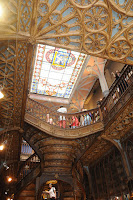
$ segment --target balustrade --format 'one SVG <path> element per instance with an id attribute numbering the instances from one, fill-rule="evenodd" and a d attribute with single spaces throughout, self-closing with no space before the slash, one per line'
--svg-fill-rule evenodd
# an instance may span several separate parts
<path id="1" fill-rule="evenodd" d="M 103 118 L 104 119 L 105 119 L 109 112 L 115 105 L 124 94 L 124 93 L 131 84 L 132 84 L 133 80 L 133 66 L 131 66 L 127 65 L 122 71 L 120 75 L 119 79 L 114 82 L 111 87 L 108 95 L 101 103 L 101 106 L 100 106 Z"/>
<path id="2" fill-rule="evenodd" d="M 81 112 L 75 113 L 70 113 L 72 114 L 66 113 L 62 113 L 56 112 L 42 104 L 33 100 L 29 98 L 27 100 L 26 113 L 28 113 L 33 116 L 46 122 L 53 125 L 58 126 L 61 128 L 68 128 L 68 129 L 72 128 L 76 128 L 80 127 L 85 126 L 96 123 L 96 122 L 100 121 L 100 115 L 99 108 L 94 109 Z M 61 121 L 60 120 L 60 116 L 62 116 L 62 119 L 66 119 Z"/>
<path id="3" fill-rule="evenodd" d="M 24 177 L 28 175 L 28 174 L 40 164 L 40 160 L 36 154 L 35 152 L 34 154 L 29 157 L 26 161 L 22 162 L 21 166 L 20 164 L 20 170 L 19 168 L 17 179 L 19 183 L 23 178 L 24 180 Z"/>

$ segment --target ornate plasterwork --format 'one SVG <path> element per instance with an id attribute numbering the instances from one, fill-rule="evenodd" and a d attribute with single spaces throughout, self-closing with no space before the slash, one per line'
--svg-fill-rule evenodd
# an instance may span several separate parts
<path id="1" fill-rule="evenodd" d="M 37 1 L 25 0 L 20 0 L 12 1 L 14 0 L 9 0 L 5 8 L 5 12 L 8 14 L 0 20 L 3 22 L 1 24 L 0 39 L 7 38 L 15 38 L 27 40 L 33 44 L 39 43 L 43 43 L 55 46 L 69 49 L 78 51 L 92 55 L 120 62 L 132 64 L 133 62 L 133 17 L 133 7 L 132 0 L 119 1 L 117 0 L 97 0 L 93 1 L 91 0 L 85 1 L 67 0 L 41 0 Z M 3 4 L 6 4 L 6 0 Z M 3 37 L 3 31 L 5 34 Z"/>

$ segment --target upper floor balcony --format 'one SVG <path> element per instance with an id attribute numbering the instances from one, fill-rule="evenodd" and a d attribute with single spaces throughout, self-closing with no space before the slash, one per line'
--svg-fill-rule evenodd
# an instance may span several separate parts
<path id="1" fill-rule="evenodd" d="M 132 100 L 133 73 L 133 67 L 131 66 L 125 66 L 125 67 L 122 71 L 119 78 L 113 83 L 110 89 L 108 96 L 101 101 L 98 107 L 93 109 L 81 112 L 73 113 L 61 113 L 53 111 L 52 109 L 32 99 L 28 98 L 27 99 L 26 111 L 25 116 L 25 122 L 26 122 L 40 129 L 49 134 L 57 137 L 72 138 L 77 138 L 81 137 L 101 131 L 103 131 L 108 122 L 112 119 L 114 115 L 118 114 L 118 113 L 126 104 L 127 103 Z"/>

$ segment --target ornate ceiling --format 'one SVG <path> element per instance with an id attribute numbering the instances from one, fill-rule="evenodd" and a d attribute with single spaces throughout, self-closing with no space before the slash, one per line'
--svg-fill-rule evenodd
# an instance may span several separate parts
<path id="1" fill-rule="evenodd" d="M 1 107 L 2 123 L 7 125 L 10 124 L 20 126 L 20 121 L 24 116 L 24 111 L 28 86 L 29 73 L 32 59 L 34 58 L 32 53 L 35 48 L 34 44 L 41 43 L 72 50 L 107 59 L 132 64 L 133 62 L 133 7 L 132 0 L 96 0 L 94 1 L 90 0 L 82 1 L 70 0 L 66 1 L 56 0 L 33 1 L 29 0 L 6 0 L 0 3 L 3 8 L 3 13 L 0 18 L 0 62 L 1 66 L 0 71 L 0 84 L 4 85 L 4 90 L 6 97 L 1 103 Z M 89 81 L 88 77 L 83 74 L 84 82 L 81 82 L 75 91 L 74 98 L 71 103 L 75 106 L 74 110 L 81 109 L 79 105 L 83 104 L 88 91 L 88 85 L 90 89 L 95 81 L 95 75 L 90 81 L 90 85 L 85 83 Z"/>
<path id="2" fill-rule="evenodd" d="M 4 12 L 3 16 L 0 20 L 0 39 L 10 39 L 25 40 L 33 44 L 42 43 L 77 51 L 104 58 L 129 64 L 133 63 L 133 4 L 132 0 L 82 0 L 84 1 L 78 0 L 40 0 L 36 1 L 28 0 L 6 0 L 1 4 L 3 4 Z"/>
<path id="3" fill-rule="evenodd" d="M 10 130 L 10 127 L 23 127 L 25 109 L 31 63 L 34 58 L 35 45 L 40 43 L 76 51 L 102 58 L 129 64 L 133 64 L 133 0 L 68 0 L 38 0 L 34 1 L 30 0 L 5 0 L 1 2 L 3 9 L 3 14 L 0 18 L 0 85 L 4 86 L 5 99 L 0 100 L 0 126 Z M 71 141 L 69 146 L 68 140 L 60 140 L 42 133 L 39 134 L 34 127 L 29 126 L 25 132 L 25 137 L 28 136 L 29 140 L 36 148 L 38 155 L 45 155 L 45 150 L 51 157 L 51 162 L 47 156 L 45 164 L 53 171 L 53 166 L 56 167 L 56 161 L 59 168 L 61 164 L 60 161 L 64 156 L 63 173 L 66 169 L 66 165 L 69 165 L 67 172 L 70 173 L 72 160 L 76 157 L 84 156 L 82 160 L 85 164 L 90 164 L 100 157 L 112 146 L 109 142 L 97 139 L 93 135 Z M 87 94 L 92 87 L 99 73 L 99 66 L 94 65 L 93 60 L 90 65 L 92 69 L 86 68 L 82 75 L 83 81 L 80 81 L 73 98 L 71 104 L 75 105 L 76 109 L 80 109 L 81 104 L 83 103 Z M 15 139 L 12 145 L 16 150 L 11 152 L 15 159 L 18 160 L 19 137 L 20 133 L 16 132 L 14 134 Z M 90 144 L 94 139 L 97 142 L 90 148 L 85 144 Z M 61 156 L 56 160 L 53 154 L 56 151 Z M 117 127 L 111 127 L 113 134 Z M 49 140 L 52 148 L 47 148 Z M 104 71 L 104 65 L 100 68 Z M 56 143 L 52 145 L 52 139 Z M 29 136 L 28 132 L 34 134 Z M 17 149 L 14 142 L 18 144 Z M 108 129 L 107 134 L 111 131 Z M 122 127 L 124 122 L 121 122 Z M 90 77 L 90 71 L 92 76 Z"/>

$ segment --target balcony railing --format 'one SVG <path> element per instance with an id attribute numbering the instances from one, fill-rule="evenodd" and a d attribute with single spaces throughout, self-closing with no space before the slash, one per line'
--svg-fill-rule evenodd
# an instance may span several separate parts
<path id="1" fill-rule="evenodd" d="M 56 112 L 42 104 L 32 99 L 28 98 L 27 101 L 26 109 L 26 113 L 27 113 L 37 118 L 55 126 L 57 126 L 61 128 L 69 129 L 78 128 L 84 126 L 90 125 L 95 123 L 101 121 L 100 113 L 99 108 L 97 108 L 81 112 L 69 114 Z"/>
<path id="2" fill-rule="evenodd" d="M 127 65 L 122 71 L 118 80 L 115 81 L 112 85 L 109 92 L 108 96 L 104 99 L 103 100 L 100 107 L 102 114 L 104 120 L 108 114 L 113 108 L 121 98 L 124 94 L 125 95 L 126 90 L 129 88 L 133 81 L 133 66 L 131 66 Z"/>

